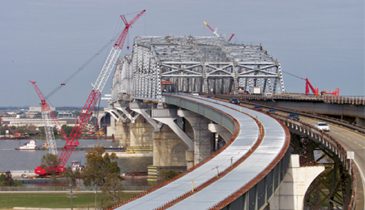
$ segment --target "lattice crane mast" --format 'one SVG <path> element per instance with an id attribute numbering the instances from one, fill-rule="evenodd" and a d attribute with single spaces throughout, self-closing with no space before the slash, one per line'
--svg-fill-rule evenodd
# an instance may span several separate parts
<path id="1" fill-rule="evenodd" d="M 46 140 L 48 147 L 48 152 L 52 154 L 57 155 L 57 147 L 54 134 L 53 127 L 51 123 L 51 119 L 55 122 L 56 126 L 59 126 L 58 122 L 55 116 L 54 116 L 50 107 L 46 100 L 46 99 L 41 91 L 35 81 L 30 81 L 30 82 L 41 101 L 41 111 L 43 120 L 45 124 L 44 128 L 45 130 Z M 61 129 L 61 133 L 64 137 L 65 135 L 64 133 Z"/>
<path id="2" fill-rule="evenodd" d="M 120 54 L 129 30 L 132 25 L 144 14 L 146 10 L 141 10 L 129 23 L 123 14 L 120 17 L 125 25 L 123 30 L 114 44 L 102 67 L 102 68 L 96 80 L 92 85 L 92 89 L 79 115 L 75 125 L 72 129 L 70 134 L 66 141 L 64 148 L 59 156 L 59 165 L 56 169 L 56 173 L 61 173 L 65 171 L 65 166 L 75 148 L 79 145 L 78 139 L 81 137 L 82 131 L 85 127 L 90 119 L 90 118 L 95 107 L 100 98 L 101 94 L 110 75 L 115 66 Z M 47 175 L 47 170 L 39 166 L 35 168 L 35 173 L 41 175 Z"/>

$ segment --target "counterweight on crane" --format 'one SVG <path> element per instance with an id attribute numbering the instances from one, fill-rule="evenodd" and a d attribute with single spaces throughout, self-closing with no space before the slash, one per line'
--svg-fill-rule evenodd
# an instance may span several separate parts
<path id="1" fill-rule="evenodd" d="M 75 148 L 79 145 L 78 139 L 81 137 L 82 131 L 85 127 L 90 119 L 90 118 L 95 107 L 100 98 L 101 94 L 110 75 L 115 66 L 120 54 L 129 30 L 132 25 L 144 14 L 146 10 L 141 10 L 129 23 L 126 19 L 124 15 L 120 16 L 125 26 L 123 30 L 114 44 L 96 80 L 92 85 L 92 89 L 79 115 L 75 125 L 72 129 L 70 134 L 68 138 L 66 138 L 66 143 L 64 146 L 64 148 L 59 156 L 59 165 L 56 169 L 56 173 L 61 173 L 65 171 L 65 166 Z M 39 175 L 47 175 L 47 170 L 39 166 L 35 168 L 35 173 Z"/>

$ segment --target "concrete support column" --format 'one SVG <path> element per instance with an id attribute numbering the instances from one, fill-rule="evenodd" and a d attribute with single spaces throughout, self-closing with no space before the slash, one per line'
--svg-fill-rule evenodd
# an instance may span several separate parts
<path id="1" fill-rule="evenodd" d="M 106 127 L 106 134 L 107 136 L 111 136 L 113 135 L 115 136 L 116 125 L 116 121 L 111 115 L 110 118 L 110 125 Z"/>
<path id="2" fill-rule="evenodd" d="M 162 168 L 175 167 L 181 167 L 186 168 L 186 157 L 188 157 L 187 147 L 176 134 L 172 131 L 170 127 L 163 125 L 159 132 L 153 132 L 153 165 L 159 168 L 164 167 Z"/>
<path id="3" fill-rule="evenodd" d="M 288 171 L 278 189 L 271 198 L 269 202 L 270 210 L 303 210 L 304 199 L 306 192 L 313 180 L 325 170 L 325 166 L 316 166 L 300 167 L 299 160 L 299 155 L 291 155 L 290 165 Z"/>
<path id="4" fill-rule="evenodd" d="M 127 147 L 130 145 L 130 125 L 129 123 L 125 123 L 118 121 L 117 121 L 113 124 L 115 125 L 114 134 L 114 139 L 120 143 L 118 144 L 126 148 Z"/>
<path id="5" fill-rule="evenodd" d="M 130 123 L 129 136 L 130 142 L 128 148 L 127 146 L 127 151 L 135 153 L 140 152 L 149 152 L 152 150 L 152 146 L 153 132 L 154 130 L 152 126 L 147 122 L 146 122 L 144 118 L 140 117 L 135 120 L 135 123 Z"/>
<path id="6" fill-rule="evenodd" d="M 208 130 L 208 125 L 210 122 L 209 120 L 201 116 L 189 111 L 183 110 L 178 110 L 178 116 L 183 117 L 188 121 L 191 126 L 193 130 L 194 152 L 194 163 L 195 165 L 210 156 L 213 150 L 213 137 L 212 133 Z"/>

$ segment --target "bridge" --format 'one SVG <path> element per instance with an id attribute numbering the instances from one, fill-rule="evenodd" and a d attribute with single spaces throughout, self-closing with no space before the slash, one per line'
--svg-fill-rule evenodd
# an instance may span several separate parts
<path id="1" fill-rule="evenodd" d="M 148 167 L 149 181 L 158 181 L 165 171 L 176 171 L 181 173 L 171 180 L 162 182 L 125 203 L 118 203 L 112 208 L 123 209 L 294 209 L 312 208 L 345 209 L 364 209 L 365 170 L 364 97 L 313 97 L 286 93 L 280 63 L 275 59 L 260 45 L 233 44 L 215 37 L 157 37 L 150 36 L 135 38 L 132 54 L 120 59 L 113 78 L 112 98 L 103 120 L 107 122 L 107 133 L 112 134 L 130 151 L 143 153 L 147 151 L 153 154 L 153 165 Z M 327 121 L 331 126 L 330 132 L 325 133 L 317 129 L 314 125 L 318 121 Z M 300 119 L 289 119 L 287 114 L 295 112 Z M 244 103 L 238 104 L 228 103 L 233 98 L 239 99 Z M 254 95 L 256 89 L 260 90 L 261 95 Z"/>

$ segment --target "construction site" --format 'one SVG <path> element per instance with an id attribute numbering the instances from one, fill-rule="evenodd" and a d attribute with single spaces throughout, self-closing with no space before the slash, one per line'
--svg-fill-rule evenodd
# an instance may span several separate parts
<path id="1" fill-rule="evenodd" d="M 62 176 L 72 163 L 71 155 L 80 148 L 79 139 L 86 133 L 97 134 L 103 138 L 112 138 L 124 151 L 106 152 L 107 157 L 132 159 L 136 157 L 149 157 L 148 164 L 142 164 L 132 173 L 119 173 L 118 178 L 142 178 L 152 187 L 128 200 L 116 200 L 104 207 L 116 209 L 184 209 L 188 208 L 207 209 L 298 209 L 322 207 L 328 209 L 361 209 L 364 205 L 364 192 L 365 187 L 363 154 L 355 149 L 351 141 L 345 141 L 349 136 L 363 148 L 365 130 L 364 97 L 352 97 L 340 96 L 340 89 L 322 90 L 308 80 L 311 75 L 298 75 L 282 69 L 281 63 L 260 44 L 247 44 L 234 42 L 235 33 L 225 36 L 220 33 L 204 19 L 202 26 L 210 32 L 212 36 L 179 35 L 153 36 L 135 36 L 129 54 L 121 55 L 129 31 L 147 11 L 141 9 L 129 20 L 123 15 L 119 16 L 124 26 L 112 45 L 108 54 L 74 123 L 67 134 L 48 99 L 63 88 L 94 59 L 98 57 L 102 49 L 98 51 L 68 77 L 45 95 L 38 85 L 41 81 L 29 80 L 40 102 L 42 119 L 47 147 L 47 153 L 56 157 L 58 163 L 50 167 L 39 164 L 34 170 L 34 177 L 47 178 L 53 175 Z M 286 76 L 294 78 L 303 85 L 303 93 L 291 93 L 286 89 L 285 82 Z M 55 133 L 63 139 L 64 146 L 57 146 Z M 106 90 L 111 76 L 111 92 Z M 106 101 L 106 107 L 101 107 L 101 100 Z M 76 170 L 83 170 L 80 164 Z"/>

